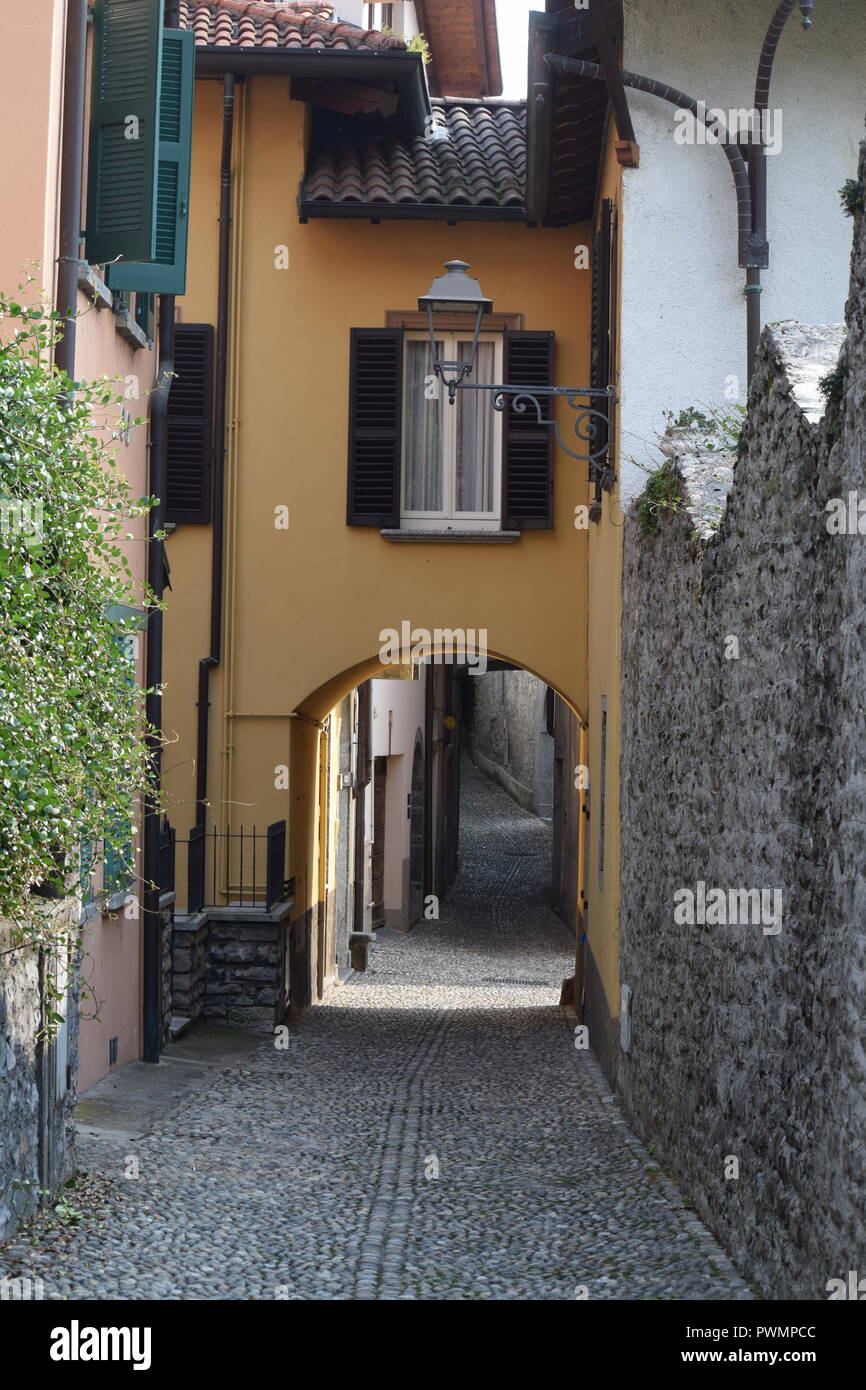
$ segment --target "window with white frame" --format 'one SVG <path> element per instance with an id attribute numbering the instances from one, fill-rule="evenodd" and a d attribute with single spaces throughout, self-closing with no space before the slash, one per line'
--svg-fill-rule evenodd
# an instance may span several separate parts
<path id="1" fill-rule="evenodd" d="M 501 524 L 501 465 L 502 415 L 492 407 L 491 392 L 460 390 L 455 405 L 449 405 L 445 388 L 434 374 L 429 338 L 421 332 L 406 334 L 404 361 L 404 389 L 402 523 L 411 529 L 496 530 Z M 502 380 L 502 335 L 481 334 L 471 381 L 477 384 L 494 384 Z M 448 361 L 469 360 L 473 338 L 470 332 L 448 332 L 437 337 L 437 356 Z"/>
<path id="2" fill-rule="evenodd" d="M 395 3 L 369 3 L 365 5 L 367 28 L 380 31 L 385 28 L 393 28 Z"/>

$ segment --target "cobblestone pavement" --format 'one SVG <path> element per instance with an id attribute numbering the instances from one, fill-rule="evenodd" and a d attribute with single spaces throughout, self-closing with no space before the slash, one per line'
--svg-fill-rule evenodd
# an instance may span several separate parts
<path id="1" fill-rule="evenodd" d="M 716 1243 L 684 1205 L 685 1200 L 631 1135 L 591 1056 L 574 1048 L 573 1026 L 558 1005 L 560 982 L 571 971 L 573 952 L 566 930 L 547 908 L 550 831 L 470 768 L 465 776 L 460 876 L 438 921 L 421 924 L 407 936 L 383 932 L 366 971 L 309 1014 L 285 1051 L 267 1041 L 184 1098 L 151 1133 L 121 1151 L 116 1143 L 83 1138 L 79 1154 L 84 1167 L 117 1182 L 107 1212 L 75 1233 L 65 1257 L 29 1255 L 13 1272 L 41 1273 L 48 1298 L 553 1300 L 590 1299 L 737 1299 L 751 1296 Z M 138 1180 L 122 1180 L 126 1152 L 138 1159 Z"/>

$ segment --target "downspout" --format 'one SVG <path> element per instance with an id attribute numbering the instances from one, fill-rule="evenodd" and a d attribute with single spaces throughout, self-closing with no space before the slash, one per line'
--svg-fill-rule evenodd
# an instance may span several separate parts
<path id="1" fill-rule="evenodd" d="M 62 336 L 54 346 L 54 366 L 75 381 L 76 328 L 79 258 L 81 235 L 81 207 L 86 89 L 87 0 L 68 0 L 64 41 L 63 100 L 60 146 L 60 196 L 57 268 L 55 284 L 55 307 L 63 322 Z M 40 1028 L 35 1057 L 38 1104 L 37 1125 L 37 1169 L 43 1195 L 53 1190 L 56 1175 L 54 1170 L 55 1100 L 53 1073 L 56 1062 L 56 1044 L 43 1036 Z M 49 976 L 54 974 L 47 952 L 40 950 L 38 954 L 38 982 L 41 1025 L 45 1025 Z M 73 405 L 72 396 L 63 394 L 66 409 Z"/>
<path id="2" fill-rule="evenodd" d="M 63 336 L 55 347 L 54 360 L 56 367 L 75 380 L 76 321 L 82 216 L 82 194 L 86 89 L 87 0 L 68 0 L 65 38 L 62 127 L 61 131 L 59 235 L 55 306 L 64 321 Z"/>
<path id="3" fill-rule="evenodd" d="M 803 15 L 803 28 L 807 30 L 812 27 L 813 0 L 782 0 L 769 26 L 760 57 L 756 82 L 754 108 L 758 115 L 760 138 L 749 146 L 749 161 L 753 206 L 753 232 L 756 242 L 766 248 L 765 266 L 769 264 L 769 249 L 767 229 L 767 176 L 765 134 L 765 114 L 768 110 L 773 68 L 780 38 L 788 19 L 798 3 Z M 760 339 L 762 323 L 761 300 L 763 290 L 760 266 L 747 271 L 746 297 L 747 301 L 748 373 L 751 380 Z"/>
<path id="4" fill-rule="evenodd" d="M 747 165 L 740 145 L 732 140 L 720 141 L 731 166 L 737 195 L 738 217 L 739 265 L 747 270 L 745 293 L 747 304 L 747 378 L 751 380 L 761 329 L 760 297 L 762 292 L 761 270 L 770 264 L 767 231 L 766 148 L 764 142 L 764 114 L 767 110 L 773 65 L 782 31 L 793 10 L 799 6 L 803 16 L 803 29 L 811 29 L 814 0 L 781 0 L 767 32 L 759 64 L 755 95 L 755 109 L 760 119 L 760 140 L 749 144 Z M 622 71 L 623 85 L 645 92 L 691 112 L 698 119 L 702 119 L 698 103 L 677 89 L 634 73 Z M 546 53 L 545 62 L 552 68 L 604 81 L 604 70 L 597 64 Z M 709 127 L 711 118 L 705 114 L 703 118 Z"/>
<path id="5" fill-rule="evenodd" d="M 223 121 L 220 176 L 218 294 L 214 428 L 214 455 L 211 578 L 211 614 L 209 654 L 200 660 L 198 678 L 196 787 L 197 825 L 205 826 L 207 814 L 210 673 L 221 661 L 223 617 L 223 585 L 225 508 L 224 491 L 225 473 L 231 230 L 232 176 L 231 168 L 235 96 L 235 75 L 226 73 L 224 81 Z"/>
<path id="6" fill-rule="evenodd" d="M 369 783 L 366 778 L 370 736 L 370 712 L 371 690 L 369 682 L 365 681 L 357 690 L 357 723 L 355 785 L 355 807 L 353 868 L 354 890 L 352 920 L 354 933 L 363 933 L 365 929 L 366 885 L 366 789 Z"/>
<path id="7" fill-rule="evenodd" d="M 424 740 L 423 758 L 424 762 L 424 777 L 423 800 L 424 813 L 422 887 L 422 895 L 425 900 L 435 892 L 434 878 L 433 823 L 433 745 L 435 701 L 435 681 L 436 667 L 433 663 L 426 665 Z"/>
<path id="8" fill-rule="evenodd" d="M 164 542 L 160 536 L 164 528 L 167 461 L 167 408 L 174 370 L 175 296 L 160 294 L 158 335 L 159 351 L 157 379 L 150 403 L 149 495 L 158 499 L 148 516 L 148 582 L 153 604 L 148 613 L 145 674 L 148 763 L 148 774 L 144 806 L 143 851 L 143 1061 L 158 1063 L 162 1040 L 162 928 L 160 906 L 160 820 L 162 704 L 160 689 L 163 677 L 163 612 L 159 606 L 164 594 Z"/>
<path id="9" fill-rule="evenodd" d="M 741 265 L 748 266 L 752 259 L 749 245 L 752 229 L 752 204 L 748 168 L 738 144 L 729 140 L 720 142 L 730 165 L 737 197 L 739 249 Z M 699 103 L 681 91 L 659 81 L 623 70 L 621 77 L 624 85 L 653 95 L 693 114 L 697 120 L 702 118 Z M 544 59 L 550 67 L 582 76 L 605 81 L 604 70 L 597 64 L 583 60 L 566 58 L 556 54 L 547 54 Z M 713 123 L 708 113 L 704 119 L 708 126 Z"/>
<path id="10" fill-rule="evenodd" d="M 153 602 L 147 621 L 145 668 L 148 773 L 144 799 L 142 880 L 144 885 L 143 898 L 142 1017 L 143 1061 L 158 1064 L 162 1042 L 162 944 L 160 850 L 160 816 L 162 721 L 163 637 L 163 612 L 159 606 L 164 596 L 165 565 L 164 532 L 167 467 L 167 422 L 168 400 L 174 373 L 175 315 L 175 295 L 159 295 L 157 379 L 150 398 L 150 437 L 148 494 L 158 499 L 148 516 L 148 584 Z M 178 28 L 178 0 L 165 0 L 164 27 Z"/>

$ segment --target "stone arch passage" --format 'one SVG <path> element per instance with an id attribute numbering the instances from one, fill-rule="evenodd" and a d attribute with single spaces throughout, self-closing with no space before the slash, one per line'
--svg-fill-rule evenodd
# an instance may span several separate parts
<path id="1" fill-rule="evenodd" d="M 326 736 L 322 726 L 327 717 L 354 689 L 383 674 L 383 664 L 376 653 L 330 677 L 298 703 L 290 716 L 290 773 L 289 872 L 294 880 L 294 900 L 286 960 L 286 990 L 294 1015 L 316 1000 L 322 976 L 318 966 L 316 924 L 320 912 L 319 833 L 321 757 L 320 740 Z M 413 752 L 413 790 L 410 802 L 410 922 L 417 921 L 423 911 L 424 874 L 419 868 L 426 831 L 424 823 L 424 797 L 418 784 L 424 765 L 423 742 L 416 742 Z M 489 659 L 532 672 L 544 682 L 544 675 L 506 653 L 488 652 Z M 586 720 L 575 699 L 568 692 L 550 686 L 583 727 Z M 444 665 L 442 652 L 434 652 L 431 665 Z"/>

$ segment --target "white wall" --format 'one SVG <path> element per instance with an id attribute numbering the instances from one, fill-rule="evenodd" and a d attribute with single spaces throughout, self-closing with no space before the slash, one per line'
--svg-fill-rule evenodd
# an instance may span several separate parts
<path id="1" fill-rule="evenodd" d="M 629 99 L 641 152 L 640 168 L 624 172 L 622 323 L 622 489 L 624 498 L 642 491 L 647 475 L 628 460 L 632 455 L 651 468 L 660 460 L 654 436 L 664 428 L 663 410 L 724 401 L 726 377 L 737 376 L 741 381 L 740 402 L 745 404 L 746 344 L 745 272 L 737 264 L 736 200 L 729 166 L 721 147 L 678 145 L 674 139 L 674 108 L 656 98 L 630 90 Z M 777 54 L 770 105 L 782 111 L 782 150 L 767 160 L 771 268 L 764 272 L 763 322 L 795 318 L 814 323 L 839 322 L 847 294 L 852 225 L 839 206 L 839 188 L 855 174 L 866 109 L 866 4 L 863 0 L 816 0 L 813 30 L 803 32 L 799 9 L 789 19 Z M 625 0 L 625 68 L 675 85 L 713 108 L 752 107 L 757 59 L 777 0 Z"/>
<path id="2" fill-rule="evenodd" d="M 419 680 L 375 679 L 371 681 L 372 731 L 372 756 L 388 756 L 386 805 L 384 898 L 387 924 L 405 926 L 408 907 L 408 867 L 410 851 L 410 822 L 407 815 L 407 799 L 411 796 L 413 760 L 417 736 L 424 730 L 426 668 L 422 668 Z M 372 835 L 372 807 L 367 831 Z"/>

